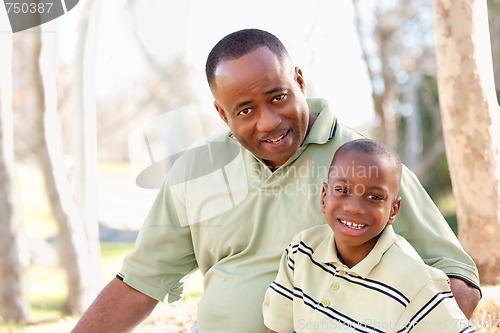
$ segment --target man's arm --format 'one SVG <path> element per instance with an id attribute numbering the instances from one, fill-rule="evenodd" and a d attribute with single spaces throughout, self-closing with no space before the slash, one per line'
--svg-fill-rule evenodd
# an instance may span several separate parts
<path id="1" fill-rule="evenodd" d="M 457 278 L 450 278 L 450 287 L 457 302 L 460 308 L 467 318 L 470 319 L 481 297 L 480 291 L 462 280 Z"/>
<path id="2" fill-rule="evenodd" d="M 130 332 L 144 320 L 152 312 L 158 301 L 132 288 L 117 278 L 114 278 L 101 292 L 89 308 L 80 319 L 74 328 L 70 333 L 95 333 Z"/>
<path id="3" fill-rule="evenodd" d="M 470 317 L 480 298 L 478 270 L 473 260 L 464 250 L 457 238 L 436 206 L 413 173 L 404 166 L 400 195 L 404 198 L 394 226 L 395 231 L 407 239 L 427 264 L 441 270 L 451 278 L 451 289 L 460 308 L 466 316 Z"/>

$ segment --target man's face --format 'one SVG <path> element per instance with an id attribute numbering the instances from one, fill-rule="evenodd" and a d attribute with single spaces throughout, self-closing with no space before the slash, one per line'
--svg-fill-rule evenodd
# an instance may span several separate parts
<path id="1" fill-rule="evenodd" d="M 400 200 L 398 196 L 399 184 L 398 173 L 395 166 L 383 158 L 356 151 L 344 151 L 338 157 L 330 169 L 328 185 L 324 185 L 321 200 L 321 207 L 328 223 L 334 232 L 337 246 L 340 254 L 364 258 L 371 250 L 377 241 L 379 235 L 387 224 L 392 224 L 399 210 Z"/>
<path id="2" fill-rule="evenodd" d="M 304 81 L 300 70 L 293 67 L 289 59 L 279 60 L 267 47 L 262 47 L 237 59 L 223 62 L 217 68 L 212 92 L 215 98 L 215 106 L 221 117 L 226 123 L 235 137 L 244 147 L 263 160 L 271 167 L 277 167 L 283 164 L 295 153 L 302 143 L 314 118 L 309 112 L 304 92 Z"/>

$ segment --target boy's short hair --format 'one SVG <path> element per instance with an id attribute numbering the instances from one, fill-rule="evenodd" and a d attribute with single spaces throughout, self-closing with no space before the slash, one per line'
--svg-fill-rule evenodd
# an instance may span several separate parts
<path id="1" fill-rule="evenodd" d="M 387 160 L 394 165 L 397 171 L 398 183 L 401 179 L 402 167 L 402 163 L 400 158 L 396 151 L 384 144 L 375 140 L 369 139 L 357 139 L 345 143 L 338 148 L 333 157 L 330 168 L 333 166 L 337 158 L 344 152 L 350 151 L 354 151 L 368 154 L 374 156 L 378 156 Z"/>

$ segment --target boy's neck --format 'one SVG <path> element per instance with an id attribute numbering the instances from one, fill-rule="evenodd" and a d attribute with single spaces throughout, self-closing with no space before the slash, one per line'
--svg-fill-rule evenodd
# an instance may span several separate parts
<path id="1" fill-rule="evenodd" d="M 349 268 L 353 267 L 363 260 L 366 256 L 367 255 L 350 254 L 347 256 L 343 256 L 337 247 L 337 253 L 338 257 L 341 262 L 342 263 Z"/>
<path id="2" fill-rule="evenodd" d="M 361 246 L 354 247 L 348 246 L 344 244 L 338 244 L 335 238 L 335 243 L 337 255 L 340 261 L 345 265 L 350 268 L 354 267 L 356 265 L 364 259 L 371 251 L 374 247 L 380 236 L 380 233 L 374 240 L 373 246 L 369 247 L 369 248 Z"/>

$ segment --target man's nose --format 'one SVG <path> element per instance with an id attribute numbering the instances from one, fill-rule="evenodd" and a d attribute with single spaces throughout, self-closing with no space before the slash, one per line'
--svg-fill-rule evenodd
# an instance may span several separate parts
<path id="1" fill-rule="evenodd" d="M 280 115 L 277 111 L 272 109 L 273 108 L 266 107 L 262 108 L 261 108 L 257 125 L 257 130 L 261 132 L 269 132 L 275 129 L 281 124 L 282 120 Z"/>

